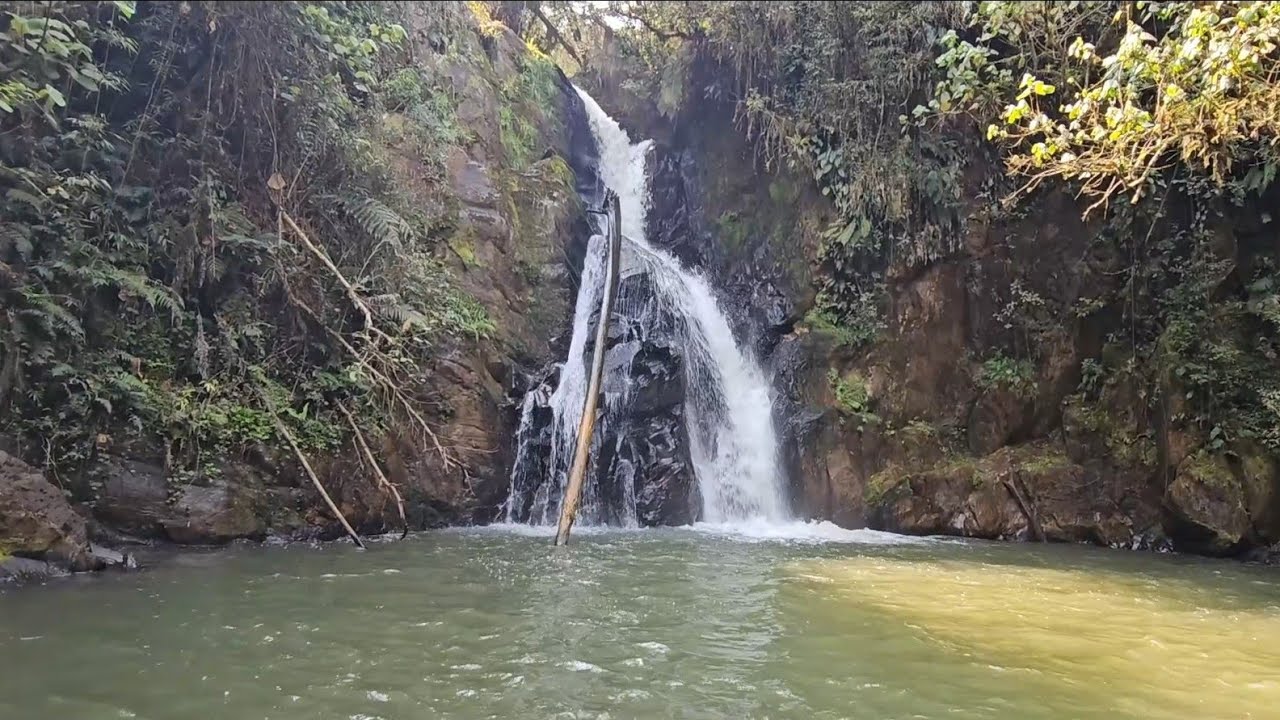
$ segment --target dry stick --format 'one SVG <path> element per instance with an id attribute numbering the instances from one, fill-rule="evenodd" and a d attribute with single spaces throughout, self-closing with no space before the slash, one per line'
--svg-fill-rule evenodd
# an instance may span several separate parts
<path id="1" fill-rule="evenodd" d="M 287 296 L 294 305 L 308 314 L 318 325 L 324 329 L 348 351 L 359 365 L 367 371 L 389 391 L 402 408 L 420 427 L 432 442 L 442 461 L 443 469 L 447 470 L 452 467 L 453 461 L 445 450 L 436 434 L 430 428 L 425 419 L 411 404 L 406 396 L 388 376 L 374 366 L 340 334 L 321 321 L 314 311 L 297 297 L 285 280 L 284 286 Z M 287 221 L 318 257 L 322 259 L 346 286 L 350 294 L 355 290 L 319 248 L 314 247 L 283 209 L 278 209 L 278 222 Z M 366 306 L 355 294 L 352 301 L 366 314 L 366 322 L 373 322 Z M 387 337 L 384 333 L 375 329 L 378 334 Z"/>
<path id="2" fill-rule="evenodd" d="M 609 262 L 601 305 L 600 319 L 598 324 L 588 391 L 584 401 L 584 408 L 579 430 L 574 460 L 564 495 L 555 542 L 556 547 L 566 544 L 575 518 L 583 487 L 599 397 L 609 317 L 616 290 L 621 240 L 619 198 L 610 192 L 606 200 L 610 207 L 611 215 Z"/>
<path id="3" fill-rule="evenodd" d="M 357 444 L 368 462 L 372 466 L 377 479 L 380 486 L 391 493 L 396 502 L 403 529 L 402 538 L 407 536 L 409 529 L 403 499 L 397 488 L 392 484 L 383 472 L 371 451 L 351 412 L 343 405 L 339 403 L 337 407 L 346 418 L 354 434 Z"/>
<path id="4" fill-rule="evenodd" d="M 343 286 L 349 299 L 364 316 L 366 329 L 371 333 L 375 333 L 385 339 L 391 339 L 374 325 L 372 313 L 355 288 L 345 277 L 322 248 L 315 245 L 287 212 L 280 208 L 279 213 L 285 222 L 308 250 L 320 260 Z"/>
<path id="5" fill-rule="evenodd" d="M 325 489 L 289 430 L 276 413 L 273 406 L 268 401 L 268 406 L 277 429 L 291 447 L 315 487 L 321 495 L 328 507 L 335 515 L 357 546 L 364 550 L 365 545 Z"/>
<path id="6" fill-rule="evenodd" d="M 1038 542 L 1045 542 L 1045 537 L 1039 522 L 1029 504 L 1014 483 L 1007 476 L 1001 481 L 1014 498 L 1027 521 L 1034 538 Z"/>
<path id="7" fill-rule="evenodd" d="M 425 419 L 411 404 L 404 394 L 387 375 L 367 361 L 348 341 L 335 331 L 321 324 L 353 357 L 356 362 L 369 373 L 389 391 L 402 408 L 419 426 L 426 434 L 432 442 L 442 461 L 442 465 L 445 470 L 450 469 L 454 463 L 440 442 L 436 433 L 431 430 Z M 318 320 L 313 312 L 306 308 L 311 314 L 314 319 Z M 295 302 L 299 302 L 300 307 L 306 307 L 294 298 Z"/>

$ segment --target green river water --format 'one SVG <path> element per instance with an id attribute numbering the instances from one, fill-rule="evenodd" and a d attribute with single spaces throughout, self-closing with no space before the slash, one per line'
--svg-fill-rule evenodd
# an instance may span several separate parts
<path id="1" fill-rule="evenodd" d="M 582 533 L 569 548 L 553 549 L 545 532 L 506 528 L 442 531 L 358 550 L 348 545 L 233 548 L 165 557 L 145 570 L 0 589 L 0 719 L 108 720 L 114 718 L 238 720 L 493 718 L 1280 718 L 1280 571 L 1225 562 L 1084 548 L 905 539 L 873 533 L 800 526 L 751 536 L 687 529 Z"/>

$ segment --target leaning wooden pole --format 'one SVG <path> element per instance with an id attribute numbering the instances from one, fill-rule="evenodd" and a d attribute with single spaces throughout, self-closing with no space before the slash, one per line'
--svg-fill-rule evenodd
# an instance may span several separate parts
<path id="1" fill-rule="evenodd" d="M 563 499 L 555 542 L 557 546 L 566 544 L 578 509 L 584 483 L 595 422 L 604 362 L 607 331 L 618 280 L 621 246 L 620 206 L 618 197 L 610 191 L 606 197 L 609 220 L 609 243 L 606 278 L 602 296 L 600 318 L 597 329 L 589 382 L 572 465 Z"/>
<path id="2" fill-rule="evenodd" d="M 336 517 L 344 529 L 359 548 L 366 549 L 363 541 L 350 524 L 324 487 L 289 429 L 272 409 L 272 416 L 278 431 L 292 449 L 306 473 L 330 510 Z"/>

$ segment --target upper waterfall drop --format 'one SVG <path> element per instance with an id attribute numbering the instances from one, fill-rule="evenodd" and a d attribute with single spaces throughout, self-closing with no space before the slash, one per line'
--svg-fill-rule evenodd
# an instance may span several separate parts
<path id="1" fill-rule="evenodd" d="M 738 343 L 707 279 L 683 267 L 671 254 L 649 245 L 646 235 L 649 194 L 648 158 L 652 141 L 635 142 L 588 94 L 577 87 L 599 153 L 598 174 L 603 184 L 619 196 L 624 240 L 622 261 L 623 275 L 647 274 L 645 302 L 623 302 L 614 310 L 624 321 L 659 315 L 670 318 L 684 372 L 684 423 L 688 438 L 688 450 L 701 502 L 699 520 L 721 524 L 748 521 L 780 522 L 788 519 L 769 382 L 755 360 Z M 585 347 L 594 308 L 602 293 L 605 244 L 595 239 L 588 246 L 576 308 L 569 355 L 561 367 L 559 381 L 546 404 L 551 411 L 550 438 L 541 438 L 549 457 L 535 457 L 533 397 L 525 398 L 511 493 L 505 507 L 505 520 L 545 524 L 553 522 L 574 447 L 585 395 Z M 636 486 L 647 479 L 628 468 L 607 479 L 593 472 L 587 484 L 582 511 L 582 523 L 612 521 L 636 525 Z M 605 397 L 603 414 L 627 412 L 628 365 L 614 363 L 623 391 Z M 622 481 L 628 488 L 602 488 L 600 484 Z M 605 497 L 627 507 L 602 508 Z M 624 424 L 627 418 L 607 418 Z"/>

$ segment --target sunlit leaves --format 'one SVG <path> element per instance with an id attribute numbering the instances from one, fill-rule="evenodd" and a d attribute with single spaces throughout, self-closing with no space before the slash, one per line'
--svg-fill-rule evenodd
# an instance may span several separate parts
<path id="1" fill-rule="evenodd" d="M 1149 193 L 1156 176 L 1177 162 L 1205 175 L 1215 184 L 1234 193 L 1259 191 L 1265 187 L 1258 168 L 1274 168 L 1280 161 L 1277 139 L 1280 135 L 1280 56 L 1280 2 L 1175 2 L 1140 4 L 1140 13 L 1116 13 L 1115 26 L 1094 28 L 1091 36 L 1076 36 L 1066 48 L 1067 65 L 1049 55 L 1036 60 L 1037 46 L 1017 44 L 1022 34 L 1010 32 L 1011 3 L 981 3 L 973 19 L 986 41 L 1004 40 L 1003 61 L 1042 66 L 1041 72 L 1024 72 L 1014 88 L 1011 75 L 991 76 L 992 84 L 977 90 L 948 78 L 940 83 L 930 107 L 940 113 L 955 105 L 956 92 L 984 92 L 991 100 L 1012 94 L 1015 99 L 1000 112 L 1001 124 L 987 126 L 986 138 L 1011 145 L 1010 168 L 1037 181 L 1054 176 L 1082 181 L 1085 192 L 1105 198 L 1123 189 L 1137 198 Z M 992 49 L 980 45 L 957 54 L 963 43 L 944 37 L 940 60 L 949 70 Z M 1067 3 L 1064 23 L 1089 11 L 1088 3 Z M 1065 93 L 1045 78 L 1046 72 L 1070 81 Z"/>

